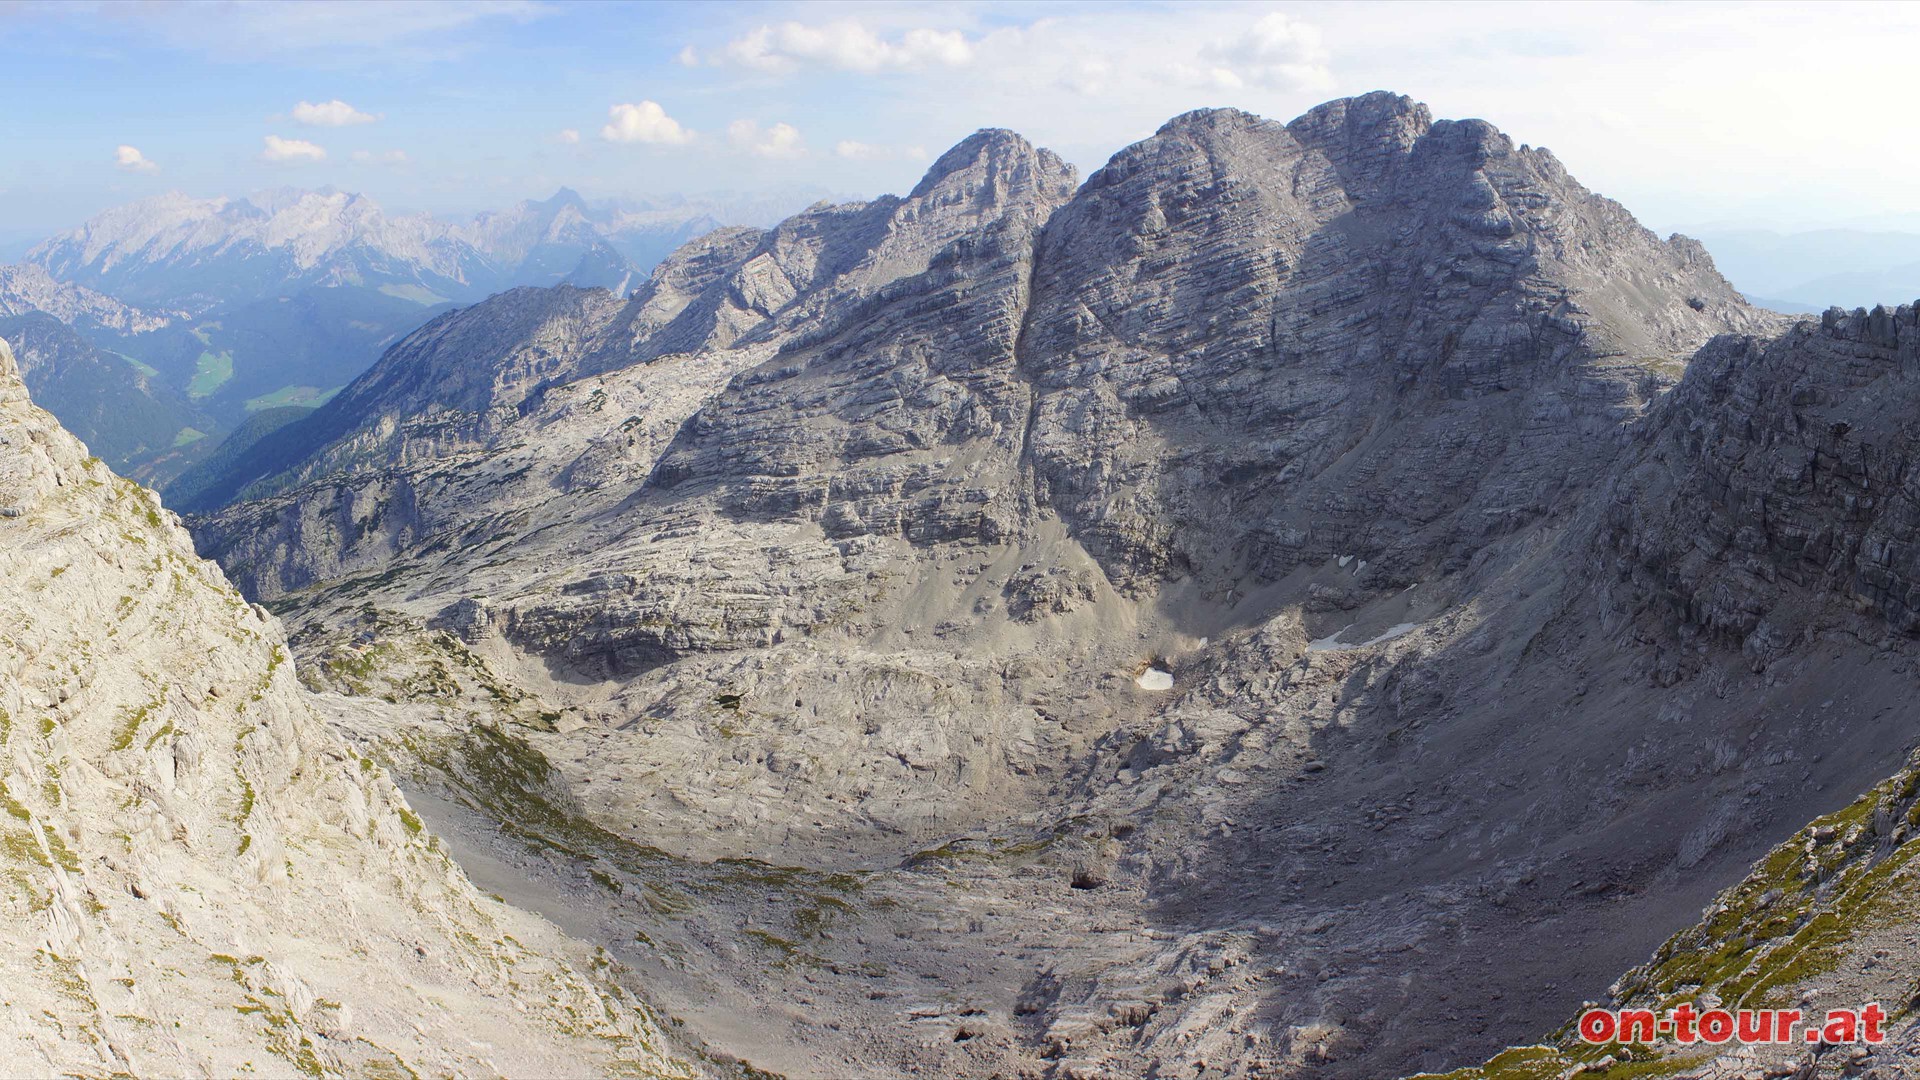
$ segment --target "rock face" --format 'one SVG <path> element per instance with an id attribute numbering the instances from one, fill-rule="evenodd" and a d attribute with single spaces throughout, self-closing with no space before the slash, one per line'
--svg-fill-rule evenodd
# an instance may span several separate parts
<path id="1" fill-rule="evenodd" d="M 0 1037 L 12 1071 L 30 1075 L 461 1074 L 690 1076 L 648 1010 L 545 924 L 477 893 L 379 768 L 333 734 L 295 678 L 286 642 L 274 617 L 244 601 L 213 566 L 194 557 L 186 534 L 152 494 L 115 476 L 27 398 L 11 353 L 0 343 L 0 708 L 0 916 L 5 995 Z"/>
<path id="2" fill-rule="evenodd" d="M 1645 431 L 1643 460 L 1613 490 L 1609 539 L 1623 577 L 1665 602 L 1652 621 L 1674 628 L 1673 642 L 1706 635 L 1738 647 L 1761 666 L 1836 623 L 1829 609 L 1843 604 L 1895 635 L 1910 636 L 1920 629 L 1920 588 L 1914 544 L 1920 513 L 1908 480 L 1916 437 L 1914 378 L 1920 370 L 1920 330 L 1913 307 L 1846 313 L 1836 309 L 1773 340 L 1729 336 L 1701 352 L 1674 397 L 1664 422 Z"/>
<path id="3" fill-rule="evenodd" d="M 980 132 L 942 157 L 908 197 L 808 210 L 769 230 L 719 229 L 681 248 L 631 297 L 567 287 L 510 292 L 422 327 L 336 398 L 208 487 L 195 538 L 250 593 L 282 607 L 315 682 L 402 705 L 365 739 L 397 757 L 486 717 L 540 756 L 539 791 L 611 836 L 695 862 L 756 858 L 864 882 L 853 931 L 808 916 L 739 931 L 782 957 L 747 972 L 727 947 L 683 942 L 661 973 L 684 993 L 804 994 L 815 1011 L 770 1025 L 802 1046 L 877 1073 L 1375 1077 L 1466 1063 L 1549 1029 L 1650 952 L 1771 846 L 1899 766 L 1912 676 L 1898 403 L 1911 312 L 1796 326 L 1744 304 L 1692 241 L 1654 237 L 1540 151 L 1474 121 L 1436 121 L 1409 99 L 1377 94 L 1326 105 L 1287 125 L 1224 109 L 1180 116 L 1079 185 L 1056 157 L 1004 131 Z M 622 897 L 617 955 L 663 931 L 638 865 L 582 856 Z M 417 752 L 411 782 L 462 791 L 461 767 Z M 502 816 L 492 797 L 464 802 L 483 832 Z"/>
<path id="4" fill-rule="evenodd" d="M 1189 572 L 1208 577 L 1276 576 L 1349 551 L 1406 580 L 1437 564 L 1455 570 L 1480 546 L 1563 503 L 1590 451 L 1643 403 L 1663 359 L 1685 354 L 1714 332 L 1762 326 L 1693 244 L 1657 241 L 1616 204 L 1582 190 L 1547 152 L 1520 147 L 1482 121 L 1432 123 L 1424 107 L 1384 94 L 1322 106 L 1286 127 L 1239 112 L 1190 113 L 1115 158 L 1047 228 L 1023 358 L 1040 392 L 1030 441 L 1040 489 L 1109 570 L 1125 582 Z"/>

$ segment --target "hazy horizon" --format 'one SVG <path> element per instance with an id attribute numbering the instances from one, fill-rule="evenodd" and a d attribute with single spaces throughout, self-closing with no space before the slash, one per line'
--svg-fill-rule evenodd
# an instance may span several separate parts
<path id="1" fill-rule="evenodd" d="M 1920 8 L 1595 2 L 1520 9 L 1493 4 L 1296 3 L 1253 5 L 884 4 L 574 5 L 514 0 L 430 4 L 16 4 L 0 7 L 0 88 L 36 109 L 10 118 L 21 153 L 0 164 L 0 233 L 68 228 L 103 209 L 167 190 L 230 195 L 281 185 L 358 190 L 388 208 L 457 215 L 573 187 L 589 197 L 811 186 L 863 196 L 908 190 L 934 155 L 979 127 L 1006 126 L 1071 160 L 1085 175 L 1180 111 L 1230 105 L 1286 121 L 1322 101 L 1384 88 L 1428 103 L 1437 118 L 1486 118 L 1518 141 L 1549 147 L 1587 187 L 1619 200 L 1657 232 L 1724 218 L 1785 230 L 1913 215 L 1904 180 L 1920 156 L 1860 102 L 1897 100 L 1900 66 L 1856 63 L 1861 48 L 1897 55 L 1920 43 Z M 1816 138 L 1833 168 L 1803 170 L 1804 138 Z"/>

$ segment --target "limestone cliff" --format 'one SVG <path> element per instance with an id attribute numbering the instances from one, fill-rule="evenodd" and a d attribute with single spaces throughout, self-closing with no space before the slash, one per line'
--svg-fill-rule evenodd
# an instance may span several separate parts
<path id="1" fill-rule="evenodd" d="M 150 492 L 116 476 L 28 400 L 10 351 L 0 343 L 0 808 L 0 982 L 5 986 L 0 1035 L 9 1070 L 20 1075 L 508 1075 L 609 1074 L 692 1076 L 644 1004 L 584 964 L 590 958 L 544 923 L 478 894 L 379 767 L 349 748 L 313 710 L 276 619 L 243 599 Z"/>

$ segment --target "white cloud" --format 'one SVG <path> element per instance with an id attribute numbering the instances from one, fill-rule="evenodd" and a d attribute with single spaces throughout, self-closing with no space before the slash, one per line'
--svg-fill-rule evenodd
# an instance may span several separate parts
<path id="1" fill-rule="evenodd" d="M 888 40 L 855 20 L 845 20 L 815 26 L 792 21 L 762 26 L 729 42 L 707 58 L 709 63 L 773 72 L 785 72 L 809 65 L 862 73 L 965 66 L 974 59 L 974 43 L 959 31 L 915 28 Z M 682 52 L 682 63 L 694 58 L 690 48 Z"/>
<path id="2" fill-rule="evenodd" d="M 873 160 L 886 156 L 885 148 L 854 140 L 842 140 L 835 144 L 835 154 L 842 158 L 856 160 Z"/>
<path id="3" fill-rule="evenodd" d="M 732 122 L 728 127 L 729 142 L 737 149 L 761 157 L 780 159 L 801 157 L 805 152 L 800 132 L 789 124 L 780 122 L 763 129 L 753 120 L 742 119 Z"/>
<path id="4" fill-rule="evenodd" d="M 564 144 L 575 144 L 579 143 L 581 139 L 581 135 L 579 131 L 575 129 L 561 129 L 554 137 L 557 142 Z"/>
<path id="5" fill-rule="evenodd" d="M 1082 57 L 1067 67 L 1068 69 L 1058 82 L 1061 87 L 1083 96 L 1093 97 L 1103 94 L 1109 86 L 1114 72 L 1106 57 Z"/>
<path id="6" fill-rule="evenodd" d="M 351 158 L 355 163 L 364 164 L 374 164 L 390 166 L 399 166 L 409 163 L 408 155 L 402 150 L 393 150 L 377 153 L 363 149 L 352 151 Z"/>
<path id="7" fill-rule="evenodd" d="M 292 120 L 307 126 L 336 127 L 373 123 L 380 117 L 359 110 L 338 98 L 318 105 L 302 100 L 291 111 Z"/>
<path id="8" fill-rule="evenodd" d="M 261 156 L 262 160 L 270 162 L 315 162 L 323 160 L 327 157 L 326 151 L 321 147 L 309 141 L 294 139 L 287 139 L 270 134 L 264 137 L 264 148 Z"/>
<path id="9" fill-rule="evenodd" d="M 906 146 L 896 147 L 872 144 L 855 140 L 842 140 L 836 143 L 834 150 L 835 155 L 843 159 L 869 161 L 900 160 L 918 161 L 927 159 L 927 151 L 922 146 Z"/>
<path id="10" fill-rule="evenodd" d="M 676 145 L 690 142 L 694 133 L 669 116 L 659 104 L 650 100 L 644 100 L 636 104 L 616 104 L 609 109 L 610 122 L 601 129 L 601 138 L 613 142 L 633 142 Z"/>
<path id="11" fill-rule="evenodd" d="M 1247 87 L 1284 91 L 1323 90 L 1335 83 L 1329 65 L 1330 57 L 1318 27 L 1275 11 L 1257 20 L 1249 31 L 1214 41 L 1201 51 L 1204 78 L 1221 90 L 1238 90 Z"/>
<path id="12" fill-rule="evenodd" d="M 118 145 L 115 151 L 115 158 L 118 168 L 131 172 L 152 172 L 158 169 L 157 164 L 145 157 L 141 151 L 130 145 Z"/>

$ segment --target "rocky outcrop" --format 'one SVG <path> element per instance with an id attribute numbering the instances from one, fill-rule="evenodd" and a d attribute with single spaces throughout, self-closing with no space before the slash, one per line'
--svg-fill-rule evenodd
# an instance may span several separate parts
<path id="1" fill-rule="evenodd" d="M 0 343 L 0 689 L 0 924 L 6 926 L 0 960 L 8 999 L 0 1034 L 12 1071 L 30 1075 L 230 1075 L 243 1072 L 367 1075 L 398 1073 L 698 1075 L 675 1052 L 649 1010 L 546 924 L 478 894 L 379 767 L 347 746 L 321 719 L 298 682 L 277 620 L 241 598 L 213 565 L 194 557 L 186 534 L 153 494 L 117 477 L 27 399 L 10 351 Z"/>
<path id="2" fill-rule="evenodd" d="M 1804 321 L 1779 338 L 1723 337 L 1699 354 L 1655 422 L 1643 429 L 1641 459 L 1612 490 L 1607 543 L 1617 574 L 1646 609 L 1646 623 L 1675 644 L 1703 634 L 1736 645 L 1759 666 L 1827 629 L 1856 623 L 1906 637 L 1920 630 L 1920 509 L 1912 488 L 1916 372 L 1920 374 L 1920 325 L 1911 306 L 1828 312 L 1819 322 Z"/>
<path id="3" fill-rule="evenodd" d="M 1279 577 L 1302 564 L 1353 553 L 1405 584 L 1430 568 L 1457 569 L 1479 546 L 1564 506 L 1600 455 L 1616 452 L 1616 434 L 1670 375 L 1663 366 L 1720 332 L 1766 326 L 1687 242 L 1661 243 L 1615 204 L 1584 191 L 1547 152 L 1519 146 L 1481 121 L 1431 123 L 1425 109 L 1404 98 L 1380 93 L 1323 107 L 1286 126 L 1229 110 L 1188 114 L 1115 158 L 1048 227 L 1038 258 L 1034 310 L 1022 358 L 1040 390 L 1031 440 L 1040 487 L 1118 579 L 1184 574 Z"/>

